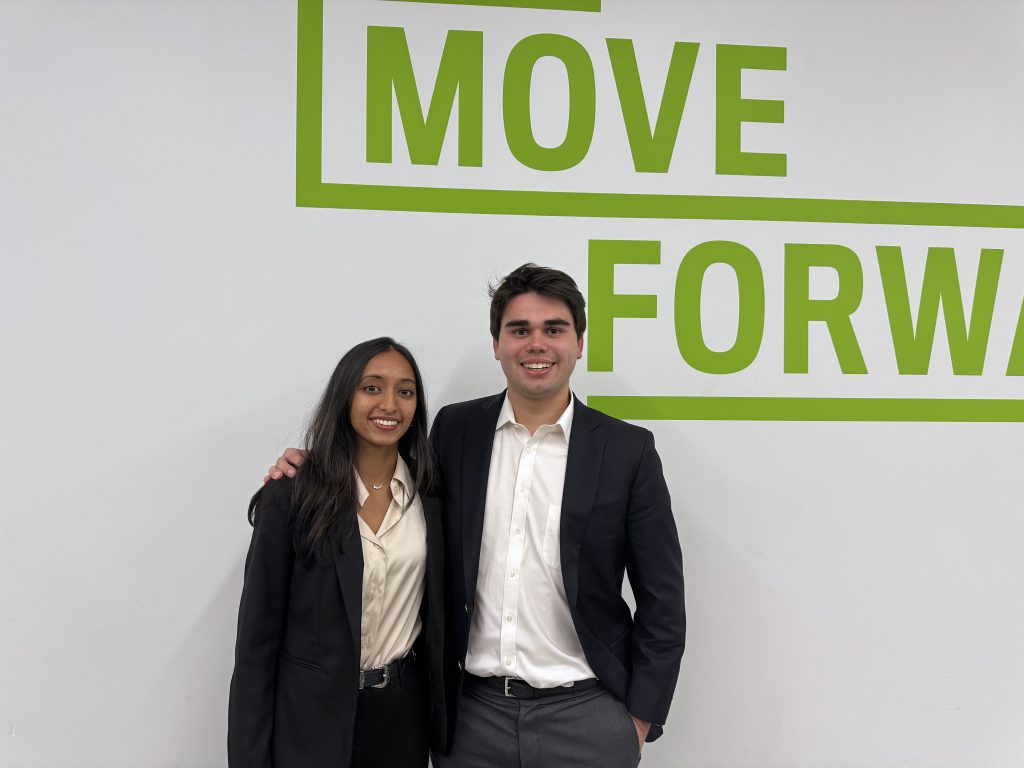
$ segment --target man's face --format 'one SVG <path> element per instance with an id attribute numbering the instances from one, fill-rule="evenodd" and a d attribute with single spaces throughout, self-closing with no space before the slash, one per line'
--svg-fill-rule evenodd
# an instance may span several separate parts
<path id="1" fill-rule="evenodd" d="M 508 303 L 500 324 L 498 338 L 493 343 L 495 357 L 500 363 L 506 377 L 511 396 L 533 400 L 546 400 L 568 402 L 569 380 L 577 360 L 582 355 L 583 339 L 577 337 L 576 329 L 568 306 L 565 301 L 530 292 L 516 296 Z"/>

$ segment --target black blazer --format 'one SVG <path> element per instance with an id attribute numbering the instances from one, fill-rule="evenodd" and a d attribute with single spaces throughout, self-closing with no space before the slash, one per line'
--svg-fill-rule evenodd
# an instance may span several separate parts
<path id="1" fill-rule="evenodd" d="M 631 714 L 653 723 L 648 742 L 660 736 L 676 685 L 685 639 L 682 556 L 668 491 L 651 433 L 587 407 L 577 399 L 574 405 L 560 520 L 560 548 L 563 582 L 571 616 L 588 663 L 602 683 L 624 702 Z M 446 653 L 450 729 L 454 725 L 476 589 L 490 457 L 498 415 L 504 399 L 504 394 L 444 407 L 436 416 L 430 436 L 442 470 L 450 617 Z M 633 615 L 621 594 L 624 570 L 628 572 L 637 607 Z"/>
<path id="2" fill-rule="evenodd" d="M 238 768 L 348 768 L 351 761 L 359 669 L 363 556 L 357 530 L 330 564 L 310 564 L 294 556 L 289 525 L 292 512 L 292 479 L 287 478 L 265 485 L 258 501 L 253 534 L 245 565 L 245 578 L 239 612 L 234 671 L 230 685 L 228 743 L 229 764 Z M 444 621 L 442 539 L 439 505 L 435 499 L 422 498 L 427 530 L 427 562 L 422 631 L 415 648 L 425 656 L 431 692 L 431 733 L 434 749 L 444 749 L 447 730 L 441 677 Z"/>

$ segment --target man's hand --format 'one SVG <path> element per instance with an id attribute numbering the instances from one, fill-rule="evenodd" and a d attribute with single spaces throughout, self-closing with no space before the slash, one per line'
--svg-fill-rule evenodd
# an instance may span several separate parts
<path id="1" fill-rule="evenodd" d="M 269 468 L 268 473 L 264 478 L 264 484 L 272 479 L 278 480 L 285 476 L 294 477 L 296 472 L 296 468 L 304 462 L 308 455 L 307 451 L 294 448 L 287 448 L 284 452 L 282 456 L 278 458 L 275 465 Z"/>
<path id="2" fill-rule="evenodd" d="M 641 752 L 646 738 L 651 726 L 650 722 L 641 720 L 631 715 L 634 725 L 636 729 L 639 743 L 639 749 Z"/>

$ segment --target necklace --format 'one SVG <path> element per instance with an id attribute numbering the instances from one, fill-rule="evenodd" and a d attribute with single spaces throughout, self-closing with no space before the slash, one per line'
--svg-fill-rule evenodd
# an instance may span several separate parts
<path id="1" fill-rule="evenodd" d="M 380 483 L 378 484 L 371 484 L 373 490 L 378 491 L 380 490 L 384 487 L 384 483 Z"/>

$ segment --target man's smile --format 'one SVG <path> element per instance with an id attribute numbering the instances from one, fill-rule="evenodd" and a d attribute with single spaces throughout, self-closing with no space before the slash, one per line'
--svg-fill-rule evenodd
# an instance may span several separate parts
<path id="1" fill-rule="evenodd" d="M 535 376 L 546 374 L 555 364 L 554 362 L 546 361 L 525 361 L 519 365 L 524 369 L 525 369 L 528 375 Z"/>

